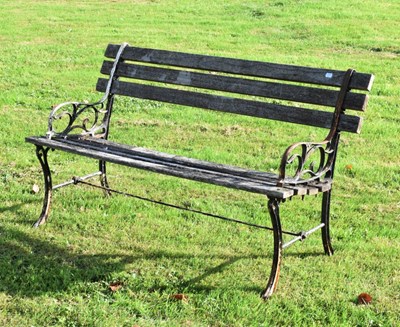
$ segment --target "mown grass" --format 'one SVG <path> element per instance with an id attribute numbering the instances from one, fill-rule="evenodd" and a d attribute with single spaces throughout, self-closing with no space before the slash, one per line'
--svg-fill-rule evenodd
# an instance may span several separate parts
<path id="1" fill-rule="evenodd" d="M 400 158 L 399 134 L 400 96 L 400 53 L 399 26 L 400 4 L 396 1 L 309 1 L 168 1 L 63 1 L 0 1 L 0 78 L 0 326 L 261 326 L 288 325 L 399 326 L 400 286 L 399 264 Z M 317 234 L 285 251 L 278 292 L 267 302 L 259 300 L 259 292 L 265 285 L 270 266 L 272 235 L 239 226 L 211 220 L 119 196 L 109 199 L 86 187 L 64 188 L 55 194 L 50 221 L 39 229 L 30 228 L 41 210 L 42 194 L 31 194 L 32 184 L 42 184 L 41 172 L 32 146 L 24 143 L 24 136 L 43 134 L 46 130 L 48 109 L 53 104 L 69 100 L 97 100 L 99 96 L 94 89 L 106 44 L 124 42 L 140 46 L 284 63 L 345 69 L 350 67 L 377 75 L 361 135 L 343 135 L 338 161 L 332 207 L 332 230 L 335 256 L 325 257 Z M 185 155 L 260 169 L 276 170 L 282 150 L 293 141 L 322 138 L 325 132 L 245 118 L 120 99 L 113 117 L 112 138 Z M 259 223 L 268 223 L 265 198 L 259 196 L 111 166 L 109 170 L 111 184 L 127 191 Z M 284 229 L 298 230 L 313 226 L 318 220 L 321 197 L 286 202 L 281 208 Z M 49 154 L 55 180 L 60 181 L 95 170 L 97 163 L 55 152 Z M 362 292 L 371 294 L 374 301 L 368 306 L 356 306 L 356 296 Z M 185 294 L 188 300 L 176 301 L 170 296 L 179 293 Z M 116 292 L 109 288 L 113 283 L 121 286 Z"/>

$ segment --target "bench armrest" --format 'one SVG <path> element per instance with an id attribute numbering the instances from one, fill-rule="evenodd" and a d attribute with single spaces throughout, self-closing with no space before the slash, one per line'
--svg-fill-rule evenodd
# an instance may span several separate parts
<path id="1" fill-rule="evenodd" d="M 118 78 L 115 75 L 118 65 L 122 59 L 123 50 L 129 45 L 127 43 L 123 43 L 119 48 L 109 76 L 105 93 L 101 99 L 97 102 L 92 103 L 80 102 L 65 102 L 53 107 L 48 120 L 48 126 L 47 137 L 52 138 L 53 136 L 62 137 L 66 137 L 72 130 L 81 130 L 81 135 L 86 135 L 94 137 L 107 137 L 108 129 L 108 124 L 111 112 L 111 108 L 105 108 L 105 102 L 109 99 L 107 107 L 112 105 L 112 99 L 110 102 L 111 90 L 114 80 Z"/>
<path id="2" fill-rule="evenodd" d="M 79 102 L 67 102 L 54 106 L 49 116 L 48 123 L 48 130 L 46 134 L 49 139 L 55 136 L 60 137 L 67 137 L 68 134 L 75 130 L 80 130 L 82 135 L 97 136 L 103 136 L 106 130 L 106 118 L 107 110 L 104 109 L 104 98 L 97 102 L 93 103 Z"/>
<path id="3" fill-rule="evenodd" d="M 339 141 L 339 129 L 340 117 L 344 110 L 343 106 L 346 95 L 349 89 L 350 82 L 354 72 L 354 69 L 348 69 L 343 79 L 337 99 L 329 133 L 323 142 L 298 142 L 288 147 L 282 157 L 279 172 L 279 176 L 277 185 L 282 187 L 284 184 L 293 185 L 307 184 L 314 181 L 319 181 L 324 177 L 329 178 L 333 178 L 333 172 L 336 155 L 337 146 Z"/>
<path id="4" fill-rule="evenodd" d="M 299 142 L 292 145 L 287 148 L 282 157 L 279 171 L 278 186 L 289 185 L 296 185 L 307 184 L 313 181 L 319 181 L 325 177 L 331 177 L 335 160 L 338 137 L 336 137 L 331 140 L 325 140 L 322 142 L 312 143 L 314 142 Z"/>

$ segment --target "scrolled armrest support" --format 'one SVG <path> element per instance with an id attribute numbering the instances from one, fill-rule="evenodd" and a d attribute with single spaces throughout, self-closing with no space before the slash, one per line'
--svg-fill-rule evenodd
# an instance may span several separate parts
<path id="1" fill-rule="evenodd" d="M 48 138 L 57 137 L 67 137 L 69 133 L 75 130 L 80 130 L 82 136 L 89 135 L 87 136 L 106 137 L 108 132 L 108 125 L 111 113 L 112 101 L 112 96 L 111 91 L 113 83 L 117 78 L 115 75 L 118 65 L 122 60 L 122 56 L 124 49 L 129 45 L 126 43 L 122 43 L 115 58 L 110 74 L 105 93 L 101 99 L 97 102 L 92 103 L 80 102 L 68 102 L 62 103 L 54 107 L 49 115 L 47 136 Z M 107 101 L 107 107 L 105 104 Z"/>
<path id="2" fill-rule="evenodd" d="M 341 114 L 344 112 L 344 102 L 346 95 L 350 88 L 350 81 L 355 71 L 352 69 L 348 69 L 344 76 L 337 99 L 329 133 L 323 142 L 298 142 L 288 147 L 282 157 L 279 170 L 278 186 L 307 184 L 313 181 L 318 181 L 325 177 L 331 178 L 333 174 L 334 165 L 336 157 L 336 153 L 340 135 L 339 126 Z"/>
<path id="3" fill-rule="evenodd" d="M 66 137 L 71 132 L 78 129 L 82 135 L 87 135 L 92 136 L 97 135 L 101 136 L 104 134 L 106 129 L 105 116 L 108 112 L 103 108 L 105 107 L 104 103 L 105 99 L 104 98 L 98 102 L 93 103 L 77 102 L 68 102 L 62 103 L 54 107 L 49 115 L 47 137 L 51 138 L 55 136 L 60 137 Z"/>
<path id="4" fill-rule="evenodd" d="M 335 145 L 330 141 L 325 140 L 325 141 L 316 143 L 308 142 L 299 142 L 289 146 L 282 157 L 279 172 L 278 186 L 282 186 L 285 184 L 295 185 L 302 184 L 306 184 L 312 181 L 318 181 L 325 177 L 326 174 L 332 170 L 335 159 Z"/>

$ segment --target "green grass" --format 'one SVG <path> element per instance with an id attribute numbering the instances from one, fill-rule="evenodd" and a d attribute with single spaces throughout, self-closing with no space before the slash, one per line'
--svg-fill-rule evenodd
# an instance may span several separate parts
<path id="1" fill-rule="evenodd" d="M 134 1 L 0 1 L 0 283 L 0 326 L 307 326 L 396 326 L 400 324 L 400 215 L 400 44 L 399 29 L 400 3 L 396 1 L 282 1 Z M 139 46 L 284 63 L 344 69 L 351 67 L 359 71 L 374 73 L 376 78 L 361 135 L 343 135 L 337 166 L 332 206 L 332 232 L 335 256 L 325 257 L 319 235 L 315 235 L 285 251 L 277 293 L 265 303 L 258 296 L 268 277 L 272 253 L 272 235 L 119 196 L 109 199 L 83 186 L 56 191 L 50 221 L 39 229 L 30 228 L 41 210 L 42 194 L 31 194 L 32 184 L 42 185 L 41 171 L 32 146 L 24 142 L 24 136 L 44 134 L 50 105 L 70 100 L 97 100 L 101 96 L 94 91 L 106 44 L 125 42 Z M 323 138 L 326 132 L 228 115 L 217 115 L 201 111 L 119 99 L 113 118 L 112 139 L 220 162 L 276 171 L 280 157 L 286 146 L 295 141 Z M 268 224 L 266 200 L 261 196 L 110 166 L 109 171 L 111 184 L 127 191 L 259 223 Z M 313 226 L 318 220 L 321 197 L 286 202 L 282 206 L 282 222 L 285 229 L 298 230 Z M 54 151 L 49 154 L 54 180 L 59 181 L 95 170 L 96 163 Z M 362 292 L 370 293 L 374 299 L 370 306 L 356 306 L 356 296 Z M 175 301 L 170 295 L 184 293 L 187 301 Z M 109 288 L 113 282 L 122 287 L 114 292 Z"/>

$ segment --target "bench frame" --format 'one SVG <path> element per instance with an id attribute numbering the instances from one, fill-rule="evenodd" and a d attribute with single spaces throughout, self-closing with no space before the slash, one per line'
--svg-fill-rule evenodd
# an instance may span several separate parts
<path id="1" fill-rule="evenodd" d="M 272 230 L 274 241 L 274 251 L 271 270 L 266 287 L 261 294 L 262 299 L 268 299 L 276 289 L 278 281 L 283 249 L 298 241 L 303 241 L 309 234 L 321 229 L 323 247 L 326 255 L 332 255 L 334 251 L 330 240 L 330 225 L 329 221 L 332 183 L 341 130 L 341 121 L 344 116 L 346 98 L 350 90 L 352 81 L 355 71 L 349 68 L 342 76 L 328 135 L 322 142 L 299 142 L 288 147 L 282 157 L 279 169 L 279 175 L 275 177 L 275 186 L 271 186 L 269 191 L 262 192 L 268 197 L 268 209 L 271 221 L 272 227 L 260 226 L 194 210 L 189 209 L 152 200 L 150 201 L 219 218 L 233 221 L 256 227 Z M 105 63 L 103 67 L 108 65 L 108 71 L 109 77 L 106 84 L 98 82 L 98 89 L 105 88 L 103 97 L 96 103 L 66 102 L 54 107 L 49 116 L 47 133 L 45 137 L 29 137 L 25 140 L 36 145 L 36 155 L 42 168 L 44 179 L 44 200 L 41 214 L 34 226 L 37 227 L 45 223 L 49 215 L 52 198 L 53 190 L 70 185 L 82 183 L 102 188 L 108 196 L 112 192 L 133 196 L 128 194 L 111 189 L 107 179 L 106 162 L 119 163 L 138 168 L 143 167 L 119 161 L 108 156 L 102 156 L 98 150 L 91 153 L 88 147 L 85 151 L 75 145 L 89 141 L 98 147 L 102 146 L 102 142 L 108 146 L 114 144 L 108 141 L 110 120 L 115 94 L 114 89 L 119 77 L 116 73 L 120 66 L 124 61 L 123 56 L 124 50 L 130 47 L 126 44 L 122 44 L 117 50 L 113 64 Z M 282 230 L 279 210 L 281 203 L 295 195 L 303 196 L 323 192 L 320 224 L 309 230 L 293 233 Z M 94 158 L 99 161 L 99 171 L 82 177 L 74 177 L 69 181 L 53 186 L 51 172 L 48 161 L 48 153 L 50 149 L 57 149 Z M 364 90 L 371 90 L 374 75 L 359 74 L 359 78 L 364 79 Z M 66 117 L 69 124 L 61 131 L 56 131 L 55 122 Z M 85 181 L 96 176 L 100 177 L 100 186 L 89 183 Z M 310 157 L 319 156 L 317 165 L 308 166 Z M 283 243 L 283 233 L 295 236 L 289 242 Z M 208 164 L 193 159 L 194 164 L 206 167 Z M 89 112 L 93 114 L 93 120 L 81 117 Z M 126 148 L 126 158 L 131 160 L 131 149 Z M 295 165 L 294 174 L 288 176 L 288 169 Z M 214 180 L 210 183 L 229 187 L 233 187 Z M 214 165 L 213 170 L 233 169 Z M 252 189 L 248 184 L 244 189 L 252 192 L 263 193 Z M 189 179 L 210 182 L 199 177 L 189 177 Z M 187 178 L 175 172 L 166 174 Z M 116 46 L 110 45 L 106 51 L 110 52 L 110 47 L 115 52 Z M 365 109 L 367 98 L 366 98 L 361 110 Z M 249 170 L 248 175 L 257 173 Z M 78 129 L 81 133 L 73 134 Z M 221 58 L 226 61 L 231 59 Z M 165 154 L 155 154 L 161 156 Z"/>

